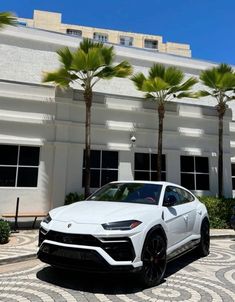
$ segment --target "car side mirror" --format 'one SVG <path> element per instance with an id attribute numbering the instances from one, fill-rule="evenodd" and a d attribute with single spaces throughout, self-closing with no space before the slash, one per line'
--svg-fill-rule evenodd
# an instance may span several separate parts
<path id="1" fill-rule="evenodd" d="M 168 198 L 164 200 L 164 206 L 169 207 L 170 207 L 174 206 L 177 200 L 175 196 L 174 195 L 170 195 L 167 197 Z"/>

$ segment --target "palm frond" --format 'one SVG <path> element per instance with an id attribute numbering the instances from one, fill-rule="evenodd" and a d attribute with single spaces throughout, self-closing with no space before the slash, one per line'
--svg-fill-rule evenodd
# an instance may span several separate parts
<path id="1" fill-rule="evenodd" d="M 113 46 L 109 47 L 103 45 L 100 50 L 104 61 L 105 65 L 111 65 L 113 63 L 114 57 L 114 53 Z"/>
<path id="2" fill-rule="evenodd" d="M 44 83 L 47 82 L 52 82 L 57 85 L 63 88 L 68 87 L 70 83 L 77 79 L 77 76 L 74 74 L 70 74 L 66 69 L 62 68 L 54 72 L 45 73 L 42 80 Z"/>
<path id="3" fill-rule="evenodd" d="M 196 93 L 198 97 L 212 96 L 210 95 L 212 95 L 209 91 L 203 90 L 199 90 L 201 91 L 197 91 Z"/>
<path id="4" fill-rule="evenodd" d="M 4 27 L 5 25 L 9 25 L 16 26 L 17 24 L 17 20 L 16 18 L 12 13 L 8 12 L 1 12 L 0 15 L 0 28 Z"/>
<path id="5" fill-rule="evenodd" d="M 58 50 L 57 53 L 59 55 L 59 59 L 62 64 L 63 64 L 66 69 L 69 69 L 71 66 L 73 58 L 72 54 L 68 47 L 65 47 L 65 48 Z"/>
<path id="6" fill-rule="evenodd" d="M 232 73 L 233 71 L 232 67 L 227 64 L 223 63 L 221 63 L 217 68 L 216 66 L 216 71 L 217 69 L 218 73 L 223 74 L 228 73 Z"/>
<path id="7" fill-rule="evenodd" d="M 98 42 L 94 42 L 93 40 L 88 38 L 84 38 L 80 43 L 79 48 L 85 52 L 83 53 L 86 53 L 87 54 L 90 49 L 95 48 L 100 48 L 104 45 L 103 44 Z"/>
<path id="8" fill-rule="evenodd" d="M 198 97 L 197 93 L 187 92 L 182 92 L 178 94 L 177 93 L 176 98 L 180 99 L 183 98 L 198 98 Z"/>
<path id="9" fill-rule="evenodd" d="M 166 90 L 170 89 L 169 88 L 169 84 L 167 83 L 162 79 L 157 77 L 157 78 L 152 79 L 148 79 L 144 81 L 143 86 L 143 91 L 150 92 L 156 92 Z"/>
<path id="10" fill-rule="evenodd" d="M 149 73 L 149 78 L 152 79 L 157 77 L 160 78 L 164 79 L 165 73 L 165 66 L 161 64 L 155 64 L 150 68 Z"/>
<path id="11" fill-rule="evenodd" d="M 126 77 L 131 75 L 133 71 L 132 67 L 129 62 L 125 61 L 122 61 L 122 62 L 114 67 L 115 78 L 116 77 Z"/>
<path id="12" fill-rule="evenodd" d="M 100 67 L 104 66 L 105 64 L 101 51 L 99 48 L 91 48 L 86 55 L 85 53 L 86 61 L 86 68 L 83 69 L 86 69 L 88 71 L 95 71 Z M 85 61 L 84 58 L 83 61 Z"/>
<path id="13" fill-rule="evenodd" d="M 146 78 L 143 73 L 137 73 L 131 77 L 131 79 L 134 83 L 136 87 L 138 90 L 142 90 L 142 88 L 143 84 L 146 79 Z"/>
<path id="14" fill-rule="evenodd" d="M 182 84 L 178 86 L 178 91 L 187 91 L 193 87 L 198 81 L 196 78 L 192 77 L 191 77 Z"/>
<path id="15" fill-rule="evenodd" d="M 174 86 L 179 85 L 182 81 L 184 77 L 184 75 L 182 71 L 174 67 L 170 67 L 165 70 L 164 80 L 172 86 Z"/>
<path id="16" fill-rule="evenodd" d="M 219 88 L 225 91 L 233 90 L 235 86 L 235 77 L 234 73 L 230 72 L 229 74 L 229 72 L 224 74 L 223 75 L 221 78 L 219 83 L 218 84 L 218 88 Z"/>
<path id="17" fill-rule="evenodd" d="M 213 69 L 208 69 L 204 71 L 202 71 L 200 75 L 200 79 L 204 85 L 209 87 L 210 88 L 215 89 L 219 80 L 219 76 L 217 71 L 216 68 L 211 68 Z"/>
<path id="18" fill-rule="evenodd" d="M 73 59 L 71 64 L 71 68 L 76 71 L 87 71 L 87 55 L 82 49 L 78 48 L 73 54 Z"/>

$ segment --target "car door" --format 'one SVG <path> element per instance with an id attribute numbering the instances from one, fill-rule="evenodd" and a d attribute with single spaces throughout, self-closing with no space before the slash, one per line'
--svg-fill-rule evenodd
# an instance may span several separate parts
<path id="1" fill-rule="evenodd" d="M 186 220 L 187 225 L 186 226 L 187 237 L 192 236 L 196 218 L 196 209 L 197 203 L 193 195 L 181 188 L 178 188 L 178 194 L 180 195 L 181 203 L 182 204 L 184 205 L 184 208 Z"/>
<path id="2" fill-rule="evenodd" d="M 182 204 L 181 196 L 179 195 L 178 188 L 173 186 L 166 186 L 165 191 L 163 203 L 163 212 L 164 210 L 163 218 L 166 224 L 168 235 L 168 247 L 170 247 L 180 242 L 186 238 L 187 236 L 187 209 L 186 209 L 184 204 Z M 174 204 L 169 206 L 168 200 L 173 199 L 175 200 Z"/>

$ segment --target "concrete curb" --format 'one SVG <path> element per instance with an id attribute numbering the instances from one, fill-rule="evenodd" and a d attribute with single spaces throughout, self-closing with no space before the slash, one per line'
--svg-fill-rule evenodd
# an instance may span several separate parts
<path id="1" fill-rule="evenodd" d="M 10 264 L 14 263 L 21 262 L 29 260 L 36 259 L 37 253 L 33 253 L 31 254 L 18 256 L 9 258 L 1 259 L 0 262 L 0 266 L 3 265 Z"/>

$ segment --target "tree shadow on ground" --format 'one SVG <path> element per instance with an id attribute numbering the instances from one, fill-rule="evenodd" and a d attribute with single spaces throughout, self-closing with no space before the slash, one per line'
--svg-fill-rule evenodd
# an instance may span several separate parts
<path id="1" fill-rule="evenodd" d="M 143 291 L 144 289 L 138 281 L 135 274 L 129 274 L 125 273 L 121 274 L 110 274 L 87 273 L 71 271 L 61 270 L 47 266 L 44 267 L 44 268 L 37 272 L 37 278 L 44 282 L 46 282 L 63 288 L 86 292 L 96 293 L 100 293 L 108 295 L 127 294 L 132 294 Z M 176 273 L 198 259 L 194 253 L 189 253 L 175 260 L 168 263 L 167 269 L 163 283 L 165 282 L 168 277 Z"/>

